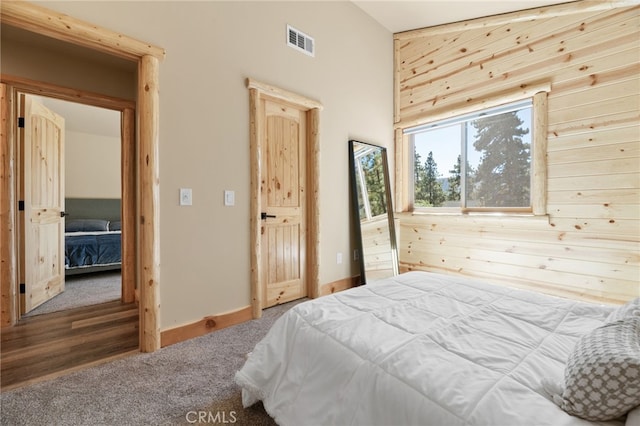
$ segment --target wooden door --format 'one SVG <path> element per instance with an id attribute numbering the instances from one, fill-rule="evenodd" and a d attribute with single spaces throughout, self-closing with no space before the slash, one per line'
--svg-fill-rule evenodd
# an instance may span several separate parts
<path id="1" fill-rule="evenodd" d="M 261 145 L 261 208 L 263 215 L 261 230 L 262 292 L 263 308 L 301 298 L 307 296 L 307 289 L 305 273 L 306 239 L 306 197 L 305 193 L 306 175 L 305 159 L 306 155 L 306 112 L 291 105 L 270 100 L 262 100 L 262 110 L 264 114 L 263 141 Z"/>
<path id="2" fill-rule="evenodd" d="M 28 312 L 64 290 L 64 202 L 64 119 L 48 109 L 29 96 L 23 96 L 24 114 L 23 153 L 24 199 L 24 313 Z"/>

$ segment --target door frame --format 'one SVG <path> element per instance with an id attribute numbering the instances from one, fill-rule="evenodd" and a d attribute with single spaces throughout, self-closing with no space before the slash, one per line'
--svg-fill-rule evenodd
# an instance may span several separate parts
<path id="1" fill-rule="evenodd" d="M 263 132 L 265 125 L 260 105 L 262 99 L 270 99 L 289 103 L 306 112 L 307 128 L 306 140 L 307 148 L 306 211 L 307 236 L 306 245 L 306 283 L 308 297 L 317 298 L 320 293 L 319 266 L 320 241 L 319 236 L 319 192 L 320 150 L 319 121 L 322 104 L 317 101 L 277 87 L 248 78 L 246 82 L 250 97 L 250 167 L 251 171 L 250 208 L 251 286 L 251 304 L 253 319 L 262 317 L 263 296 L 262 292 L 261 237 L 261 188 L 262 174 L 260 156 Z"/>
<path id="2" fill-rule="evenodd" d="M 1 2 L 0 7 L 0 18 L 3 23 L 68 43 L 79 45 L 104 54 L 113 55 L 137 62 L 138 67 L 137 80 L 137 101 L 134 108 L 127 108 L 128 112 L 123 114 L 123 121 L 137 122 L 137 131 L 132 145 L 138 153 L 135 163 L 135 175 L 129 176 L 138 186 L 137 214 L 129 210 L 125 214 L 134 214 L 132 224 L 136 236 L 137 262 L 136 282 L 139 293 L 140 331 L 140 351 L 152 352 L 160 348 L 159 294 L 160 258 L 159 227 L 159 164 L 158 160 L 159 140 L 159 61 L 165 57 L 164 49 L 40 6 L 24 2 Z M 17 266 L 16 227 L 17 223 L 15 154 L 10 143 L 16 136 L 7 121 L 11 116 L 9 105 L 11 94 L 2 89 L 2 111 L 3 131 L 1 135 L 0 206 L 0 242 L 3 248 L 0 252 L 0 275 L 2 295 L 1 326 L 10 326 L 15 324 L 17 317 L 14 291 L 17 285 Z M 2 75 L 0 79 L 8 84 L 28 80 Z M 65 87 L 65 94 L 76 99 L 80 91 Z M 36 90 L 53 86 L 37 82 Z"/>

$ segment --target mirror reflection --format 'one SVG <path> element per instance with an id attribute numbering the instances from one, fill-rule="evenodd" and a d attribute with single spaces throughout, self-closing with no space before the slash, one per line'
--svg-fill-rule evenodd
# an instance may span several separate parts
<path id="1" fill-rule="evenodd" d="M 359 245 L 358 249 L 360 262 L 360 283 L 363 284 L 398 274 L 397 248 L 394 224 L 386 148 L 353 140 L 349 140 L 353 212 L 353 220 Z"/>

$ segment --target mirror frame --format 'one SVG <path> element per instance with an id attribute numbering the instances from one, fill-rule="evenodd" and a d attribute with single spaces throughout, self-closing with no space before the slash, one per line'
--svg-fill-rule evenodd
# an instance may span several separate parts
<path id="1" fill-rule="evenodd" d="M 365 263 L 363 247 L 361 223 L 360 219 L 359 210 L 355 161 L 354 144 L 358 144 L 365 145 L 379 149 L 381 153 L 383 170 L 385 182 L 385 187 L 386 209 L 388 221 L 392 267 L 394 276 L 399 274 L 399 267 L 393 207 L 387 153 L 387 148 L 369 143 L 351 139 L 348 144 L 349 150 L 349 164 L 351 208 L 352 210 L 351 215 L 354 228 L 354 235 L 356 239 L 356 247 L 358 251 L 359 270 L 360 274 L 359 285 L 367 284 Z"/>

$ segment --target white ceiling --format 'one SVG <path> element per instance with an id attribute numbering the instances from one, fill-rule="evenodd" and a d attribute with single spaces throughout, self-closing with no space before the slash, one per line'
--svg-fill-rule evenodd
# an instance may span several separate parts
<path id="1" fill-rule="evenodd" d="M 351 1 L 390 31 L 394 33 L 483 17 L 568 2 L 573 0 L 428 0 L 407 1 L 403 0 L 353 0 Z"/>

